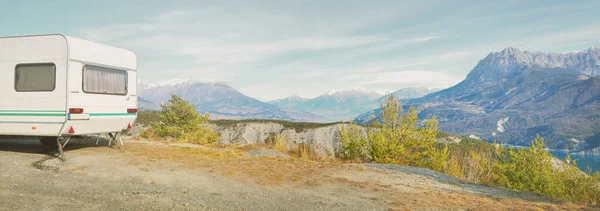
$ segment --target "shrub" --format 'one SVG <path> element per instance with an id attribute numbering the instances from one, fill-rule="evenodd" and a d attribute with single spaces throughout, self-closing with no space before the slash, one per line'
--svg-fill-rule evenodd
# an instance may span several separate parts
<path id="1" fill-rule="evenodd" d="M 456 145 L 451 147 L 452 155 L 448 162 L 450 167 L 456 161 L 464 174 L 460 175 L 460 171 L 444 171 L 444 173 L 475 183 L 499 186 L 515 190 L 531 192 L 548 197 L 576 202 L 590 203 L 594 204 L 598 202 L 600 191 L 598 184 L 600 173 L 584 172 L 580 171 L 574 162 L 568 157 L 558 168 L 552 164 L 552 159 L 557 159 L 544 149 L 544 139 L 538 136 L 532 141 L 530 148 L 506 148 L 495 143 L 491 144 L 475 140 L 466 140 Z"/>
<path id="2" fill-rule="evenodd" d="M 268 146 L 273 149 L 284 153 L 288 153 L 289 150 L 288 145 L 288 141 L 283 135 L 279 134 L 270 134 L 265 141 Z"/>
<path id="3" fill-rule="evenodd" d="M 152 125 L 154 132 L 157 136 L 171 140 L 177 140 L 190 143 L 201 144 L 211 143 L 218 140 L 218 135 L 213 132 L 206 124 L 209 118 L 209 114 L 200 115 L 194 108 L 194 106 L 177 95 L 171 95 L 171 98 L 167 104 L 161 105 L 162 109 L 159 115 L 159 122 L 153 122 Z"/>
<path id="4" fill-rule="evenodd" d="M 318 158 L 317 154 L 313 151 L 311 149 L 309 144 L 303 143 L 299 143 L 294 150 L 291 151 L 291 154 L 294 155 L 299 158 L 306 160 L 317 160 Z"/>
<path id="5" fill-rule="evenodd" d="M 338 152 L 338 157 L 348 160 L 371 160 L 368 144 L 367 138 L 363 137 L 358 127 L 354 124 L 350 124 L 349 126 L 342 125 L 340 133 L 340 141 L 342 145 L 342 151 Z"/>
<path id="6" fill-rule="evenodd" d="M 597 172 L 593 174 L 589 170 L 587 174 L 578 169 L 575 162 L 571 162 L 568 156 L 567 161 L 561 164 L 560 168 L 554 167 L 552 163 L 552 156 L 544 148 L 544 139 L 538 135 L 532 142 L 530 148 L 522 149 L 511 149 L 506 153 L 499 154 L 501 162 L 501 172 L 496 184 L 512 189 L 537 193 L 543 196 L 572 201 L 590 203 L 594 204 L 598 202 L 598 197 L 600 194 L 600 188 L 597 181 L 600 177 L 600 173 Z"/>
<path id="7" fill-rule="evenodd" d="M 148 130 L 142 130 L 140 134 L 141 137 L 145 139 L 149 139 L 153 137 L 153 131 L 150 129 L 146 129 Z"/>
<path id="8" fill-rule="evenodd" d="M 380 163 L 390 163 L 413 166 L 428 167 L 435 170 L 441 170 L 446 162 L 449 152 L 447 147 L 438 148 L 434 146 L 437 134 L 437 124 L 436 116 L 424 122 L 424 127 L 419 127 L 416 109 L 412 106 L 408 112 L 403 113 L 396 97 L 392 95 L 388 95 L 380 102 L 381 112 L 379 118 L 368 128 L 366 137 L 362 136 L 357 126 L 351 123 L 348 128 L 343 127 L 340 133 L 340 139 L 343 151 L 337 154 L 345 159 L 369 161 L 374 161 Z"/>
<path id="9" fill-rule="evenodd" d="M 289 151 L 288 146 L 288 144 L 287 139 L 286 139 L 281 135 L 277 135 L 275 138 L 275 142 L 273 148 L 274 149 L 278 151 L 286 153 Z"/>

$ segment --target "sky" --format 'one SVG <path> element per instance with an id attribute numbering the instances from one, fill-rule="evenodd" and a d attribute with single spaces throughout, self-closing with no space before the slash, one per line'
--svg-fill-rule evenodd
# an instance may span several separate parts
<path id="1" fill-rule="evenodd" d="M 527 1 L 431 1 L 427 0 L 411 1 L 394 0 L 366 1 L 362 0 L 326 1 L 319 0 L 269 1 L 238 0 L 202 1 L 109 0 L 99 1 L 18 1 L 0 0 L 0 37 L 24 35 L 58 33 L 132 50 L 138 55 L 138 79 L 149 82 L 158 82 L 176 79 L 192 79 L 200 81 L 226 83 L 249 96 L 265 101 L 296 95 L 303 97 L 315 97 L 329 91 L 360 89 L 385 93 L 408 87 L 447 87 L 462 81 L 473 67 L 490 52 L 499 51 L 509 46 L 535 51 L 562 52 L 587 49 L 592 46 L 600 46 L 600 22 L 597 15 L 600 1 L 531 0 Z"/>

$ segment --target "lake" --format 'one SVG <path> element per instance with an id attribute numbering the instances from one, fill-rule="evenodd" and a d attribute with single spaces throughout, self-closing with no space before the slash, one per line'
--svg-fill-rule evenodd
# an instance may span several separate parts
<path id="1" fill-rule="evenodd" d="M 576 161 L 578 166 L 582 171 L 587 172 L 587 166 L 589 166 L 592 170 L 592 172 L 599 171 L 600 171 L 600 156 L 589 155 L 571 154 L 571 159 L 575 161 Z M 564 160 L 566 156 L 568 153 L 564 151 L 558 150 L 550 150 L 549 152 L 555 156 L 563 160 Z"/>
<path id="2" fill-rule="evenodd" d="M 571 154 L 571 160 L 577 161 L 577 165 L 582 171 L 587 172 L 587 168 L 588 166 L 592 169 L 592 173 L 597 172 L 595 171 L 600 171 L 600 156 L 598 155 L 591 155 Z M 551 154 L 562 160 L 564 160 L 568 152 L 567 152 L 563 150 L 554 150 L 550 149 L 552 150 L 548 150 Z M 506 144 L 502 144 L 507 147 L 518 148 L 529 148 L 526 146 L 521 146 Z"/>

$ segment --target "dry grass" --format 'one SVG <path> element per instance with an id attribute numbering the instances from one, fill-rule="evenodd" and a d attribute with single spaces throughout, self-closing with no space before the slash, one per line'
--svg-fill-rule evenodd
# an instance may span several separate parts
<path id="1" fill-rule="evenodd" d="M 287 138 L 280 134 L 279 134 L 268 137 L 266 141 L 266 147 L 285 153 L 289 154 L 295 157 L 303 160 L 322 161 L 327 161 L 327 159 L 319 157 L 319 155 L 311 149 L 310 145 L 304 143 L 296 144 L 290 149 L 290 142 Z M 265 147 L 260 145 L 247 145 L 246 147 L 256 148 Z"/>
<path id="2" fill-rule="evenodd" d="M 261 146 L 219 146 L 215 148 L 197 148 L 166 146 L 152 146 L 148 144 L 128 143 L 119 152 L 120 156 L 126 157 L 131 164 L 138 165 L 142 171 L 152 171 L 149 165 L 155 166 L 164 163 L 172 172 L 181 169 L 198 169 L 223 175 L 242 182 L 252 182 L 262 185 L 289 185 L 306 188 L 349 187 L 355 188 L 362 192 L 369 192 L 378 194 L 377 200 L 384 201 L 390 206 L 390 210 L 408 210 L 414 207 L 426 209 L 458 209 L 481 210 L 580 210 L 591 209 L 587 207 L 570 203 L 556 204 L 545 202 L 533 202 L 515 198 L 503 199 L 495 199 L 461 193 L 424 189 L 424 191 L 410 192 L 403 192 L 388 185 L 381 185 L 374 181 L 359 182 L 337 177 L 330 177 L 330 172 L 350 172 L 355 174 L 369 170 L 362 165 L 333 162 L 317 162 L 310 159 L 310 153 L 298 149 L 298 158 L 288 158 L 246 157 L 242 156 L 245 151 L 256 148 Z M 109 148 L 91 148 L 90 150 L 113 150 Z"/>
<path id="3" fill-rule="evenodd" d="M 288 153 L 294 156 L 303 160 L 323 161 L 326 161 L 326 159 L 320 158 L 317 153 L 316 153 L 312 150 L 308 144 L 301 143 L 295 146 L 297 147 L 295 148 Z"/>
<path id="4" fill-rule="evenodd" d="M 288 142 L 286 138 L 285 138 L 281 135 L 277 135 L 275 138 L 273 146 L 272 145 L 273 149 L 274 149 L 281 152 L 288 153 L 289 149 L 288 146 Z"/>
<path id="5" fill-rule="evenodd" d="M 181 147 L 155 146 L 149 146 L 146 144 L 140 144 L 132 143 L 124 146 L 120 151 L 127 154 L 134 155 L 130 163 L 139 165 L 145 162 L 154 162 L 158 160 L 166 160 L 171 163 L 175 163 L 184 168 L 211 170 L 233 178 L 244 181 L 253 181 L 259 184 L 266 185 L 275 185 L 285 183 L 291 183 L 304 184 L 310 186 L 314 186 L 316 182 L 303 182 L 320 176 L 324 169 L 335 168 L 335 163 L 317 162 L 292 158 L 288 159 L 261 157 L 246 157 L 242 156 L 243 152 L 256 147 L 244 146 L 243 147 L 231 146 L 222 148 L 212 149 Z"/>

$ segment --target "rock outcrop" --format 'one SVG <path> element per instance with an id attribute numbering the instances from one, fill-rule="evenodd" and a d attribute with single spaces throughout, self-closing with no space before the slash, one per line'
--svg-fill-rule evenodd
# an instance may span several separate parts
<path id="1" fill-rule="evenodd" d="M 238 144 L 242 145 L 251 144 L 266 144 L 267 140 L 279 134 L 288 141 L 288 148 L 293 149 L 299 144 L 305 144 L 320 157 L 331 157 L 341 150 L 340 131 L 343 127 L 347 127 L 349 124 L 336 124 L 315 128 L 303 129 L 285 128 L 282 124 L 271 122 L 242 122 L 232 125 L 221 126 L 214 124 L 212 126 L 215 132 L 220 133 L 219 143 L 224 144 Z M 438 143 L 452 144 L 461 142 L 461 138 L 453 136 L 448 136 L 436 139 Z M 359 130 L 365 138 L 366 136 L 366 131 L 364 127 L 359 126 Z"/>
<path id="2" fill-rule="evenodd" d="M 338 124 L 316 128 L 304 129 L 300 130 L 292 128 L 285 128 L 282 124 L 266 122 L 265 123 L 257 122 L 245 122 L 230 126 L 222 126 L 214 125 L 214 131 L 220 134 L 219 142 L 223 144 L 265 144 L 268 138 L 278 135 L 282 135 L 288 142 L 288 146 L 291 150 L 299 144 L 307 144 L 319 157 L 327 157 L 334 156 L 341 146 L 339 133 L 344 124 Z M 364 128 L 359 128 L 364 132 Z"/>

